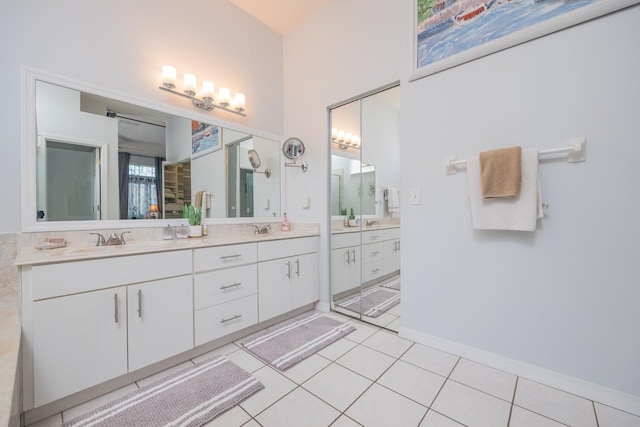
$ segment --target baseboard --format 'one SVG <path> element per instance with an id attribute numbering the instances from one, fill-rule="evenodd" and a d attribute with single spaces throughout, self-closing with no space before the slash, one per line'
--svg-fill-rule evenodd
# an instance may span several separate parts
<path id="1" fill-rule="evenodd" d="M 567 375 L 473 347 L 451 341 L 403 326 L 399 330 L 399 336 L 433 348 L 447 352 L 536 382 L 580 396 L 624 411 L 640 416 L 640 397 L 576 378 Z"/>
<path id="2" fill-rule="evenodd" d="M 331 308 L 331 307 L 330 303 L 319 301 L 315 303 L 315 309 L 322 312 L 326 313 L 330 312 Z"/>

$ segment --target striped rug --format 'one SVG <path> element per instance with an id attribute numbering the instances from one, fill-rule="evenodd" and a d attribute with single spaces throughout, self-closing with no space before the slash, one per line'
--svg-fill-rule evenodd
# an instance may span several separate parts
<path id="1" fill-rule="evenodd" d="M 332 319 L 321 314 L 317 314 L 292 322 L 288 321 L 271 329 L 252 336 L 242 342 L 243 347 L 260 359 L 272 366 L 283 371 L 293 366 L 356 329 L 355 326 Z"/>
<path id="2" fill-rule="evenodd" d="M 399 277 L 381 285 L 383 287 L 400 291 L 401 282 Z"/>
<path id="3" fill-rule="evenodd" d="M 219 356 L 202 362 L 192 367 L 187 368 L 155 382 L 86 414 L 67 422 L 62 426 L 202 426 L 265 387 L 258 380 L 232 362 L 225 356 Z"/>
<path id="4" fill-rule="evenodd" d="M 336 302 L 337 306 L 356 312 L 369 317 L 376 318 L 394 306 L 400 303 L 400 293 L 380 287 L 376 287 L 365 290 L 361 293 L 347 297 Z"/>

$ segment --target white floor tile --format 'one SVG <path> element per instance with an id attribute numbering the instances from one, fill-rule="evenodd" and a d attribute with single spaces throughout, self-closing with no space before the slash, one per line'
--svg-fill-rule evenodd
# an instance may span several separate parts
<path id="1" fill-rule="evenodd" d="M 296 383 L 301 384 L 316 374 L 331 363 L 329 360 L 316 354 L 314 354 L 290 368 L 281 373 Z"/>
<path id="2" fill-rule="evenodd" d="M 278 400 L 296 387 L 296 384 L 285 377 L 268 366 L 265 366 L 252 374 L 259 380 L 266 388 L 256 393 L 240 404 L 241 407 L 251 415 L 254 416 L 261 412 L 266 408 Z"/>
<path id="3" fill-rule="evenodd" d="M 248 422 L 242 425 L 242 427 L 262 427 L 253 419 Z"/>
<path id="4" fill-rule="evenodd" d="M 336 364 L 332 364 L 302 385 L 304 388 L 333 406 L 342 412 L 363 393 L 372 383 L 372 381 L 345 368 Z"/>
<path id="5" fill-rule="evenodd" d="M 429 410 L 427 414 L 422 422 L 419 427 L 464 427 L 463 425 L 444 416 L 433 410 Z"/>
<path id="6" fill-rule="evenodd" d="M 254 372 L 266 365 L 262 361 L 253 356 L 248 352 L 244 350 L 241 351 L 233 352 L 227 356 L 231 361 L 243 369 L 250 373 Z"/>
<path id="7" fill-rule="evenodd" d="M 379 385 L 375 384 L 345 412 L 346 414 L 361 424 L 368 427 L 397 426 L 417 426 L 420 422 L 427 410 L 427 408 L 412 401 L 398 394 Z"/>
<path id="8" fill-rule="evenodd" d="M 62 413 L 59 413 L 29 425 L 29 427 L 59 427 L 62 423 Z"/>
<path id="9" fill-rule="evenodd" d="M 400 358 L 402 360 L 428 370 L 443 376 L 448 377 L 457 362 L 459 358 L 451 354 L 422 345 L 416 343 Z"/>
<path id="10" fill-rule="evenodd" d="M 332 425 L 331 423 L 331 427 L 361 427 L 361 424 L 358 423 L 354 421 L 345 415 L 342 415 L 341 417 L 336 420 Z"/>
<path id="11" fill-rule="evenodd" d="M 425 406 L 430 406 L 446 379 L 443 377 L 405 362 L 397 361 L 377 382 L 404 396 L 416 401 Z"/>
<path id="12" fill-rule="evenodd" d="M 241 349 L 234 343 L 230 343 L 226 345 L 218 348 L 209 352 L 203 354 L 192 359 L 193 363 L 199 363 L 210 358 L 216 357 L 220 355 L 228 355 Z"/>
<path id="13" fill-rule="evenodd" d="M 398 337 L 395 333 L 380 330 L 362 342 L 361 344 L 379 351 L 395 358 L 399 358 L 414 342 Z"/>
<path id="14" fill-rule="evenodd" d="M 514 404 L 525 408 L 536 413 L 540 414 L 562 423 L 584 427 L 597 427 L 593 405 L 591 401 L 579 397 L 526 379 L 519 377 L 516 392 Z"/>
<path id="15" fill-rule="evenodd" d="M 239 406 L 235 406 L 235 407 L 205 425 L 207 427 L 218 427 L 241 426 L 252 418 Z"/>
<path id="16" fill-rule="evenodd" d="M 84 403 L 69 409 L 63 412 L 63 421 L 67 422 L 79 416 L 92 411 L 112 401 L 122 397 L 139 389 L 137 385 L 134 383 L 121 388 L 101 396 L 93 400 Z"/>
<path id="17" fill-rule="evenodd" d="M 390 314 L 386 313 L 384 313 L 379 316 L 375 318 L 370 317 L 366 316 L 363 316 L 363 320 L 377 326 L 385 327 L 390 324 L 397 320 L 398 316 L 394 316 Z"/>
<path id="18" fill-rule="evenodd" d="M 352 341 L 345 338 L 342 338 L 337 341 L 326 347 L 316 353 L 317 354 L 330 360 L 333 361 L 343 355 L 357 345 L 357 343 Z"/>
<path id="19" fill-rule="evenodd" d="M 386 312 L 387 313 L 391 315 L 400 317 L 401 315 L 401 309 L 402 303 L 398 304 L 393 307 Z"/>
<path id="20" fill-rule="evenodd" d="M 396 360 L 389 356 L 364 346 L 359 345 L 335 361 L 337 363 L 362 375 L 374 381 Z"/>
<path id="21" fill-rule="evenodd" d="M 498 397 L 512 403 L 517 378 L 516 376 L 466 359 L 460 359 L 450 376 L 451 379 Z"/>
<path id="22" fill-rule="evenodd" d="M 599 425 L 601 427 L 640 427 L 640 417 L 610 407 L 596 402 L 595 407 Z"/>
<path id="23" fill-rule="evenodd" d="M 564 424 L 559 423 L 541 415 L 532 412 L 518 406 L 512 406 L 512 412 L 509 425 L 511 427 L 562 427 Z"/>
<path id="24" fill-rule="evenodd" d="M 180 364 L 167 369 L 150 376 L 137 381 L 137 385 L 141 388 L 146 386 L 154 382 L 162 379 L 170 375 L 187 368 L 194 366 L 193 361 L 187 361 Z"/>
<path id="25" fill-rule="evenodd" d="M 345 338 L 355 342 L 359 343 L 363 341 L 370 336 L 377 332 L 381 328 L 374 326 L 368 325 L 362 322 L 355 320 L 348 322 L 357 328 L 352 332 L 345 336 Z"/>
<path id="26" fill-rule="evenodd" d="M 402 324 L 401 319 L 399 316 L 398 318 L 389 324 L 384 327 L 388 329 L 389 329 L 395 332 L 398 332 Z"/>
<path id="27" fill-rule="evenodd" d="M 471 427 L 479 426 L 494 427 L 507 427 L 511 404 L 495 397 L 450 380 L 445 383 L 432 406 L 432 408 L 438 412 L 456 421 Z"/>
<path id="28" fill-rule="evenodd" d="M 339 412 L 305 390 L 298 388 L 277 402 L 255 418 L 264 427 L 324 427 L 328 426 L 341 415 Z"/>

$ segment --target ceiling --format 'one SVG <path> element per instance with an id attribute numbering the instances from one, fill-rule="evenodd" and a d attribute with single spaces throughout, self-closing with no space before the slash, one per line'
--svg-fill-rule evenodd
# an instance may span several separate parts
<path id="1" fill-rule="evenodd" d="M 333 0 L 233 0 L 229 1 L 239 7 L 277 32 L 283 35 L 293 30 L 302 23 L 319 10 L 331 2 Z"/>

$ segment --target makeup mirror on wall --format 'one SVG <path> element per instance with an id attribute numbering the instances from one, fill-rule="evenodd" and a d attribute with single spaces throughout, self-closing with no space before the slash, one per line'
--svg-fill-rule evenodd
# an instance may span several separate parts
<path id="1" fill-rule="evenodd" d="M 104 96 L 35 78 L 31 86 L 34 97 L 32 119 L 35 137 L 25 141 L 26 163 L 33 176 L 27 176 L 28 190 L 23 222 L 25 231 L 68 228 L 74 223 L 79 228 L 89 228 L 94 221 L 100 221 L 91 227 L 116 226 L 142 226 L 140 219 L 181 219 L 183 207 L 201 199 L 204 218 L 271 218 L 281 216 L 280 145 L 279 141 L 245 133 Z M 250 170 L 254 176 L 250 204 L 254 207 L 243 215 L 228 215 L 229 185 L 244 170 Z M 262 158 L 262 168 L 253 169 L 246 154 L 243 162 L 230 164 L 228 146 L 240 146 L 240 140 Z M 260 173 L 265 166 L 270 170 L 270 177 Z M 120 224 L 123 220 L 134 219 L 136 223 Z"/>
<path id="2" fill-rule="evenodd" d="M 359 96 L 330 108 L 331 138 L 330 192 L 332 224 L 331 245 L 331 305 L 333 310 L 356 317 L 373 324 L 397 331 L 401 321 L 400 316 L 400 167 L 399 157 L 400 129 L 399 123 L 400 95 L 399 87 L 396 83 Z"/>

